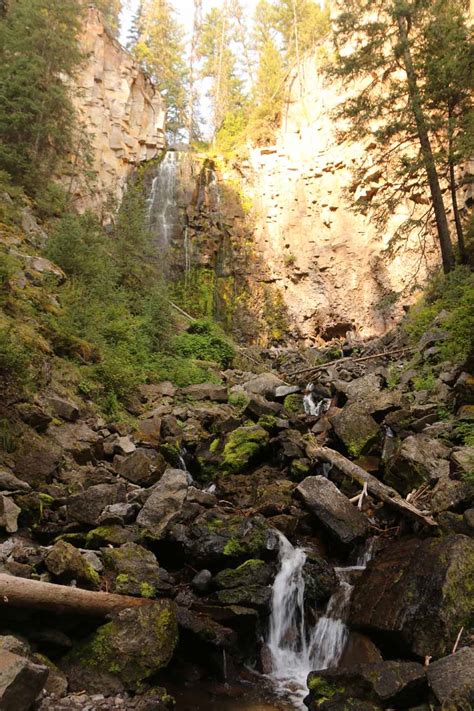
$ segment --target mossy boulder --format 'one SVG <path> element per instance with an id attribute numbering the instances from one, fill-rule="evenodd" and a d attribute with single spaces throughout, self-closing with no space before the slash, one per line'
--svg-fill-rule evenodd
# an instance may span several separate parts
<path id="1" fill-rule="evenodd" d="M 396 649 L 423 659 L 427 655 L 437 657 L 450 653 L 459 630 L 463 627 L 467 635 L 474 628 L 474 540 L 464 535 L 449 535 L 443 538 L 416 539 L 411 538 L 395 542 L 385 548 L 370 564 L 355 585 L 350 616 L 350 625 L 376 638 L 382 651 Z"/>
<path id="2" fill-rule="evenodd" d="M 362 454 L 368 454 L 381 438 L 381 431 L 380 427 L 373 417 L 368 413 L 364 407 L 363 403 L 354 403 L 344 407 L 341 411 L 332 417 L 331 421 L 337 436 L 345 446 L 350 455 L 354 457 L 358 457 Z"/>
<path id="3" fill-rule="evenodd" d="M 283 406 L 284 410 L 287 415 L 292 416 L 304 413 L 303 400 L 303 396 L 299 394 L 289 394 L 284 398 Z"/>
<path id="4" fill-rule="evenodd" d="M 147 679 L 168 665 L 173 655 L 178 639 L 178 626 L 174 605 L 168 600 L 161 600 L 140 607 L 127 609 L 120 612 L 111 621 L 97 629 L 95 633 L 74 648 L 67 656 L 65 663 L 69 678 L 73 678 L 78 667 L 82 685 L 90 680 L 91 688 L 97 688 L 97 677 L 115 677 L 126 689 L 135 690 Z"/>
<path id="5" fill-rule="evenodd" d="M 220 603 L 226 605 L 232 605 L 247 606 L 259 608 L 265 608 L 269 605 L 271 597 L 271 590 L 270 586 L 252 585 L 251 585 L 217 591 L 217 597 Z"/>
<path id="6" fill-rule="evenodd" d="M 244 470 L 264 449 L 268 445 L 269 439 L 269 433 L 262 427 L 256 425 L 254 426 L 245 426 L 236 429 L 228 435 L 223 449 L 221 463 L 221 469 L 224 474 L 238 473 Z"/>
<path id="7" fill-rule="evenodd" d="M 76 579 L 79 586 L 83 586 L 92 589 L 99 589 L 100 585 L 100 578 L 98 574 L 76 548 L 66 541 L 58 541 L 53 546 L 45 558 L 45 564 L 47 569 L 57 580 L 65 583 Z"/>
<path id="8" fill-rule="evenodd" d="M 115 549 L 106 548 L 102 550 L 104 563 L 106 570 L 106 576 L 110 583 L 111 591 L 124 594 L 153 598 L 159 593 L 166 593 L 172 589 L 173 581 L 165 569 L 160 568 L 155 555 L 150 551 L 135 543 L 127 543 Z"/>
<path id="9" fill-rule="evenodd" d="M 322 603 L 326 602 L 336 590 L 339 584 L 334 569 L 323 559 L 318 556 L 309 554 L 303 569 L 303 576 L 305 584 L 305 599 L 309 604 Z"/>
<path id="10" fill-rule="evenodd" d="M 136 535 L 132 529 L 121 526 L 119 525 L 113 524 L 100 526 L 89 531 L 86 536 L 86 548 L 95 549 L 108 545 L 115 546 L 120 546 L 135 539 Z"/>
<path id="11" fill-rule="evenodd" d="M 224 589 L 251 586 L 252 585 L 268 585 L 273 577 L 273 571 L 270 565 L 261 560 L 255 559 L 250 559 L 234 569 L 226 569 L 219 572 L 214 579 L 214 583 L 218 588 Z"/>

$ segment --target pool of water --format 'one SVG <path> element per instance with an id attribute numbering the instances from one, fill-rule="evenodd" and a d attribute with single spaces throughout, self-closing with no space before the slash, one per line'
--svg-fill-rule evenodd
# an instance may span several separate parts
<path id="1" fill-rule="evenodd" d="M 199 683 L 188 688 L 178 689 L 169 689 L 176 700 L 176 711 L 295 711 L 298 707 L 290 705 L 286 701 L 275 698 L 270 689 L 264 688 L 256 688 L 252 685 L 208 685 Z"/>

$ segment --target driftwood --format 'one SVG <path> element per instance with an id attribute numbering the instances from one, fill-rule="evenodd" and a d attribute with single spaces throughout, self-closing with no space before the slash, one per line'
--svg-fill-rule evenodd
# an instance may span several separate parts
<path id="1" fill-rule="evenodd" d="M 332 464 L 344 474 L 360 484 L 364 487 L 366 485 L 368 491 L 374 496 L 404 514 L 424 523 L 430 526 L 438 526 L 432 517 L 422 512 L 404 499 L 400 495 L 396 490 L 386 485 L 341 454 L 329 448 L 318 445 L 314 443 L 309 443 L 306 448 L 307 456 L 311 459 L 319 459 Z"/>
<path id="2" fill-rule="evenodd" d="M 329 366 L 336 365 L 343 365 L 349 362 L 357 363 L 384 357 L 388 357 L 394 355 L 398 355 L 405 352 L 409 352 L 415 350 L 412 348 L 404 347 L 388 351 L 380 352 L 375 354 L 358 357 L 359 356 L 354 356 L 342 357 L 316 366 L 308 367 L 287 373 L 287 377 L 291 377 L 305 373 L 310 373 L 325 369 Z"/>
<path id="3" fill-rule="evenodd" d="M 135 597 L 102 592 L 91 591 L 77 588 L 27 579 L 4 574 L 0 574 L 0 606 L 6 606 L 48 611 L 59 614 L 64 613 L 70 613 L 95 617 L 103 617 L 126 608 L 153 604 L 153 600 L 145 598 Z"/>

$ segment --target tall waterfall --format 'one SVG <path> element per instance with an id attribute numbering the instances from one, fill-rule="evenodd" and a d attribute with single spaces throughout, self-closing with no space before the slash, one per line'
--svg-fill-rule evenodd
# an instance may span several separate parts
<path id="1" fill-rule="evenodd" d="M 356 570 L 363 570 L 371 554 L 365 550 L 357 565 L 349 568 L 335 568 L 340 584 L 338 589 L 329 600 L 325 613 L 314 626 L 308 624 L 305 613 L 304 598 L 305 586 L 303 573 L 306 557 L 304 549 L 295 547 L 280 533 L 280 568 L 273 585 L 269 632 L 267 644 L 272 658 L 272 669 L 271 676 L 278 692 L 291 698 L 297 707 L 304 709 L 303 700 L 307 693 L 306 680 L 310 671 L 336 666 L 341 657 L 348 638 L 348 630 L 345 621 L 349 608 L 352 590 L 350 579 L 351 573 Z"/>
<path id="2" fill-rule="evenodd" d="M 166 252 L 170 246 L 171 240 L 175 234 L 179 233 L 183 230 L 182 218 L 177 200 L 178 182 L 178 173 L 180 162 L 180 153 L 176 151 L 167 151 L 163 159 L 156 169 L 156 173 L 153 179 L 149 197 L 147 202 L 149 227 L 160 251 Z"/>

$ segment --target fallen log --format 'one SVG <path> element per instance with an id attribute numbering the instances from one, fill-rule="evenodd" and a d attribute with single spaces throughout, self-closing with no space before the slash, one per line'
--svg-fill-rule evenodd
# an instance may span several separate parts
<path id="1" fill-rule="evenodd" d="M 328 367 L 334 365 L 343 365 L 349 362 L 358 363 L 385 357 L 389 357 L 393 355 L 399 355 L 405 352 L 410 352 L 414 350 L 414 348 L 405 347 L 364 356 L 351 356 L 343 357 L 321 364 L 293 371 L 287 374 L 287 377 L 292 377 L 306 373 L 311 373 L 326 369 Z"/>
<path id="2" fill-rule="evenodd" d="M 430 526 L 437 526 L 436 521 L 430 516 L 422 512 L 404 499 L 400 495 L 396 490 L 382 483 L 376 478 L 338 452 L 326 447 L 321 446 L 311 441 L 306 447 L 306 453 L 309 458 L 313 460 L 318 459 L 333 465 L 345 475 L 358 482 L 363 486 L 366 485 L 369 492 L 374 496 L 404 514 L 424 523 Z"/>
<path id="3" fill-rule="evenodd" d="M 135 597 L 102 592 L 91 591 L 83 589 L 22 578 L 0 573 L 0 606 L 4 606 L 42 610 L 59 614 L 70 613 L 95 617 L 105 617 L 126 608 L 151 604 L 155 601 L 145 598 Z"/>

